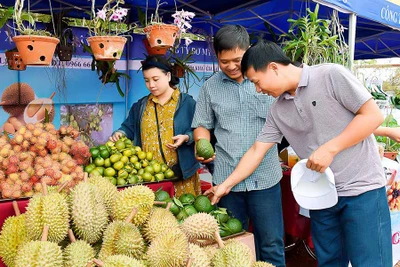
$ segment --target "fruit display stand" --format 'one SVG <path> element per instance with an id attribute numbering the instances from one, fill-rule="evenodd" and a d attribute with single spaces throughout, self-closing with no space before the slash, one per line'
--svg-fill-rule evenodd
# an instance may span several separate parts
<path id="1" fill-rule="evenodd" d="M 0 202 L 0 229 L 7 217 L 15 215 L 13 207 L 13 200 L 11 199 L 5 199 L 1 201 Z M 155 192 L 156 191 L 161 187 L 165 191 L 169 193 L 171 197 L 173 197 L 175 193 L 174 187 L 172 182 L 170 181 L 161 181 L 163 182 L 151 183 L 145 184 Z M 20 199 L 16 200 L 16 201 L 21 212 L 22 213 L 24 213 L 28 204 L 29 200 L 29 198 L 23 198 L 25 199 Z M 6 267 L 6 266 L 0 259 L 0 267 Z M 122 190 L 126 187 L 118 187 L 118 190 Z"/>

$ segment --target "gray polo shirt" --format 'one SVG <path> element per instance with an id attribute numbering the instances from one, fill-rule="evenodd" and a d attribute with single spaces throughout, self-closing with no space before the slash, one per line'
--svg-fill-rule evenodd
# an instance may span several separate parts
<path id="1" fill-rule="evenodd" d="M 201 89 L 197 100 L 195 113 L 192 124 L 193 129 L 201 126 L 207 129 L 213 129 L 217 140 L 216 149 L 215 167 L 212 182 L 216 184 L 221 184 L 232 173 L 242 157 L 253 144 L 264 125 L 269 108 L 275 99 L 267 95 L 257 93 L 254 85 L 246 78 L 241 84 L 231 79 L 222 72 L 218 72 L 206 81 Z M 282 170 L 280 165 L 276 145 L 267 154 L 256 170 L 246 179 L 235 186 L 231 191 L 240 192 L 267 189 L 277 184 L 280 180 L 282 176 Z"/>
<path id="2" fill-rule="evenodd" d="M 272 106 L 266 122 L 257 140 L 261 142 L 280 142 L 284 135 L 300 158 L 304 159 L 309 157 L 317 148 L 333 138 L 339 135 L 352 120 L 359 108 L 372 97 L 355 76 L 342 66 L 333 64 L 322 64 L 313 66 L 304 65 L 299 84 L 294 97 L 286 93 L 280 96 Z M 374 136 L 370 136 L 361 142 L 337 154 L 330 166 L 335 176 L 336 187 L 339 196 L 355 196 L 373 189 L 379 188 L 385 185 L 385 178 Z"/>

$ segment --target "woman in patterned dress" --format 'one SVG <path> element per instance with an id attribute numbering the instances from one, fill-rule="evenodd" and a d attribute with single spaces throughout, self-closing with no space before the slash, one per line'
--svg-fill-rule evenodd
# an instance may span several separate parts
<path id="1" fill-rule="evenodd" d="M 199 165 L 194 155 L 194 147 L 193 132 L 191 125 L 195 109 L 195 101 L 190 95 L 180 92 L 176 86 L 179 82 L 178 78 L 172 75 L 172 67 L 164 57 L 160 56 L 148 56 L 142 63 L 142 69 L 145 82 L 150 94 L 142 98 L 133 104 L 128 116 L 119 129 L 114 132 L 110 139 L 112 141 L 116 141 L 124 135 L 133 140 L 135 145 L 142 147 L 144 151 L 153 153 L 153 158 L 161 162 L 165 162 L 170 167 L 177 164 L 175 172 L 181 172 L 183 179 L 174 182 L 175 191 L 177 197 L 185 193 L 191 193 L 198 196 L 201 192 L 199 176 L 197 172 Z"/>

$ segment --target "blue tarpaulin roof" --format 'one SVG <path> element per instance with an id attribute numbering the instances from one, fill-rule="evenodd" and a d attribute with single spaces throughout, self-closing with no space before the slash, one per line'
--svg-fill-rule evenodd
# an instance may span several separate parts
<path id="1" fill-rule="evenodd" d="M 196 16 L 193 21 L 193 32 L 209 35 L 213 35 L 223 24 L 240 24 L 246 27 L 248 31 L 264 35 L 264 38 L 271 40 L 288 30 L 290 25 L 287 21 L 290 17 L 295 19 L 306 14 L 306 8 L 314 9 L 316 3 L 309 0 L 186 0 L 161 0 L 162 4 L 159 10 L 164 22 L 172 21 L 171 14 L 175 12 L 175 8 L 195 12 Z M 396 57 L 400 57 L 400 31 L 380 23 L 373 19 L 366 19 L 358 11 L 356 36 L 355 59 L 362 59 Z M 71 8 L 67 16 L 78 17 L 86 16 L 84 12 L 90 12 L 91 6 L 91 0 L 50 0 L 52 8 L 54 13 Z M 148 6 L 148 16 L 153 13 L 156 5 L 156 0 L 125 0 L 125 6 L 130 7 L 131 11 L 129 16 L 130 22 L 138 22 L 137 6 L 145 11 Z M 30 8 L 32 12 L 50 13 L 49 0 L 30 0 Z M 368 0 L 370 11 L 373 4 L 384 1 L 390 5 L 394 17 L 395 8 L 400 6 L 399 0 L 382 0 L 376 1 Z M 329 18 L 334 9 L 324 6 L 320 6 L 320 18 Z M 339 13 L 341 22 L 346 29 L 349 25 L 348 14 Z M 359 0 L 324 0 L 331 3 L 338 2 L 358 2 L 358 7 L 366 2 Z M 6 6 L 14 6 L 14 0 L 1 0 L 0 3 Z M 106 0 L 96 0 L 96 8 L 101 9 Z M 273 33 L 265 27 L 266 22 L 271 28 Z M 356 7 L 348 4 L 347 9 Z M 24 6 L 28 6 L 28 0 L 26 0 Z M 400 10 L 397 18 L 400 20 Z M 347 37 L 347 30 L 344 35 Z"/>

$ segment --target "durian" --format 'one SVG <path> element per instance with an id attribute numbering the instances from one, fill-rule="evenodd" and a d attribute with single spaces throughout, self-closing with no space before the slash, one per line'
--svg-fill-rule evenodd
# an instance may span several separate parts
<path id="1" fill-rule="evenodd" d="M 123 221 L 128 217 L 134 207 L 138 209 L 137 214 L 133 218 L 131 222 L 137 226 L 141 226 L 147 219 L 153 206 L 154 201 L 155 197 L 154 193 L 149 187 L 141 185 L 137 185 L 125 189 L 118 192 L 117 196 L 113 205 L 112 214 L 113 219 Z"/>
<path id="2" fill-rule="evenodd" d="M 46 241 L 48 232 L 49 230 L 48 226 L 44 226 L 43 234 L 41 241 L 31 241 L 20 246 L 15 261 L 15 267 L 31 267 L 35 266 L 46 267 L 58 267 L 63 266 L 63 262 L 62 251 L 60 247 L 55 243 Z"/>
<path id="3" fill-rule="evenodd" d="M 208 257 L 206 250 L 195 244 L 190 243 L 189 246 L 189 253 L 191 260 L 192 258 L 191 267 L 210 267 L 211 265 L 211 258 Z"/>
<path id="4" fill-rule="evenodd" d="M 150 245 L 147 252 L 146 257 L 149 267 L 181 267 L 185 266 L 189 258 L 189 245 L 188 240 L 184 233 L 179 229 L 173 229 L 163 233 L 156 237 Z"/>
<path id="5" fill-rule="evenodd" d="M 25 83 L 13 83 L 3 91 L 0 104 L 3 107 L 4 111 L 15 117 L 17 117 L 24 113 L 25 108 L 29 103 L 35 99 L 35 94 L 33 90 L 29 84 Z"/>
<path id="6" fill-rule="evenodd" d="M 72 200 L 71 215 L 73 227 L 75 233 L 79 239 L 82 239 L 92 244 L 101 239 L 103 232 L 107 226 L 108 220 L 108 215 L 103 201 L 97 187 L 86 182 L 82 182 L 77 185 L 74 188 L 71 192 Z"/>
<path id="7" fill-rule="evenodd" d="M 202 245 L 204 240 L 214 240 L 215 231 L 219 231 L 219 226 L 217 220 L 211 215 L 206 213 L 200 212 L 202 213 L 197 213 L 192 215 L 185 219 L 181 225 L 181 228 L 188 238 L 190 242 L 195 244 Z"/>
<path id="8" fill-rule="evenodd" d="M 253 267 L 275 267 L 275 266 L 269 263 L 260 261 L 255 262 L 252 266 Z"/>
<path id="9" fill-rule="evenodd" d="M 167 209 L 156 207 L 155 206 L 152 210 L 148 219 L 144 224 L 141 230 L 145 239 L 150 243 L 156 237 L 162 233 L 171 229 L 179 227 L 179 224 L 174 215 Z"/>
<path id="10" fill-rule="evenodd" d="M 36 195 L 30 199 L 26 212 L 26 222 L 28 237 L 32 240 L 40 240 L 42 230 L 45 224 L 49 226 L 48 240 L 57 243 L 61 242 L 67 235 L 69 227 L 69 214 L 68 205 L 65 196 L 58 193 L 51 193 L 47 195 L 47 189 L 44 183 L 43 188 L 45 191 L 44 195 Z"/>
<path id="11" fill-rule="evenodd" d="M 213 260 L 212 258 L 212 263 L 214 267 L 229 267 L 233 266 L 238 267 L 252 267 L 254 261 L 254 257 L 249 247 L 242 243 L 233 239 L 229 239 L 226 243 L 224 247 L 219 249 L 215 254 Z"/>
<path id="12" fill-rule="evenodd" d="M 124 255 L 114 255 L 109 257 L 103 262 L 98 260 L 93 261 L 99 266 L 102 267 L 147 267 L 141 261 L 134 259 Z"/>
<path id="13" fill-rule="evenodd" d="M 116 198 L 118 191 L 115 185 L 114 185 L 106 178 L 101 176 L 97 176 L 91 175 L 89 179 L 88 178 L 88 182 L 98 187 L 99 191 L 102 196 L 107 211 L 110 216 L 111 214 L 112 206 Z"/>
<path id="14" fill-rule="evenodd" d="M 215 254 L 218 250 L 216 247 L 212 246 L 207 246 L 203 247 L 203 248 L 206 253 L 209 260 L 211 261 Z"/>
<path id="15" fill-rule="evenodd" d="M 95 252 L 93 248 L 86 241 L 82 240 L 76 240 L 72 232 L 72 230 L 69 230 L 69 234 L 71 242 L 64 250 L 63 252 L 64 267 L 85 267 L 89 261 L 93 260 L 95 256 Z"/>
<path id="16" fill-rule="evenodd" d="M 5 264 L 9 267 L 15 267 L 15 263 L 14 265 L 16 254 L 20 245 L 28 241 L 26 229 L 26 222 L 24 213 L 21 215 L 16 201 L 13 201 L 13 204 L 16 216 L 12 216 L 7 218 L 4 223 L 0 235 L 0 256 Z"/>
<path id="17" fill-rule="evenodd" d="M 131 213 L 128 217 L 125 222 L 121 221 L 115 221 L 110 224 L 109 225 L 104 233 L 103 242 L 102 247 L 99 254 L 99 257 L 102 261 L 110 256 L 119 254 L 128 256 L 134 258 L 139 259 L 143 256 L 145 249 L 145 244 L 139 230 L 136 226 L 129 222 L 138 210 L 133 209 Z"/>

